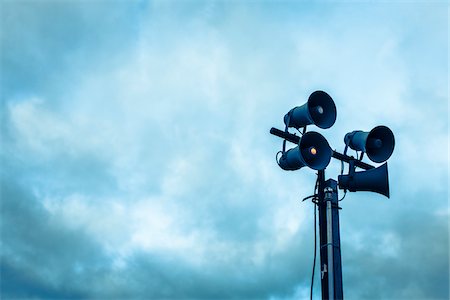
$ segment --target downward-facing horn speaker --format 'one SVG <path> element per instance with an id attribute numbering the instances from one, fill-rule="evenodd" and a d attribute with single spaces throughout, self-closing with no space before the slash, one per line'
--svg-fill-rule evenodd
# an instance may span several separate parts
<path id="1" fill-rule="evenodd" d="M 378 193 L 383 195 L 389 198 L 390 194 L 389 191 L 388 170 L 387 163 L 384 163 L 382 166 L 372 169 L 365 171 L 356 172 L 353 170 L 351 170 L 349 175 L 339 175 L 338 178 L 339 188 L 348 190 L 351 192 L 362 191 L 366 191 Z"/>
<path id="2" fill-rule="evenodd" d="M 335 123 L 337 113 L 335 104 L 332 98 L 324 91 L 315 91 L 310 96 L 305 104 L 294 108 L 287 113 L 284 118 L 284 123 L 289 127 L 300 128 L 310 124 L 314 124 L 320 128 L 324 129 L 329 128 Z"/>
<path id="3" fill-rule="evenodd" d="M 349 146 L 352 149 L 365 152 L 369 158 L 371 160 L 378 163 L 385 161 L 390 157 L 393 152 L 395 144 L 394 136 L 392 132 L 388 127 L 384 126 L 377 126 L 369 132 L 359 131 L 354 131 L 346 134 L 344 140 L 345 144 Z"/>
<path id="4" fill-rule="evenodd" d="M 326 139 L 320 134 L 316 132 L 307 132 L 301 137 L 298 146 L 283 153 L 278 163 L 281 168 L 285 170 L 297 170 L 305 166 L 307 166 L 315 170 L 322 170 L 327 167 L 331 159 L 332 151 Z"/>

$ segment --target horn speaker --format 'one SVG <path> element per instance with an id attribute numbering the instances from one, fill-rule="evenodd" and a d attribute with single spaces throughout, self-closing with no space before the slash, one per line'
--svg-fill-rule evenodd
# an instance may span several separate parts
<path id="1" fill-rule="evenodd" d="M 278 163 L 281 168 L 285 170 L 297 170 L 305 166 L 307 166 L 315 170 L 322 170 L 326 168 L 331 160 L 332 150 L 327 141 L 320 133 L 310 131 L 306 133 L 301 137 L 297 146 L 283 153 Z"/>
<path id="2" fill-rule="evenodd" d="M 346 134 L 344 140 L 345 144 L 349 146 L 352 149 L 365 152 L 369 158 L 371 160 L 378 163 L 385 161 L 392 155 L 394 149 L 395 143 L 394 136 L 392 132 L 388 127 L 384 126 L 377 126 L 369 132 L 359 131 L 354 131 Z"/>
<path id="3" fill-rule="evenodd" d="M 304 105 L 293 108 L 284 116 L 284 123 L 289 127 L 300 128 L 310 124 L 314 124 L 320 128 L 325 129 L 330 128 L 335 123 L 337 114 L 335 103 L 331 97 L 324 91 L 315 91 L 309 96 L 308 100 Z"/>
<path id="4" fill-rule="evenodd" d="M 351 192 L 362 191 L 366 191 L 378 193 L 383 195 L 389 198 L 390 196 L 389 190 L 388 171 L 387 163 L 385 163 L 379 167 L 365 171 L 356 172 L 352 168 L 349 175 L 339 175 L 338 178 L 339 188 L 348 190 Z"/>

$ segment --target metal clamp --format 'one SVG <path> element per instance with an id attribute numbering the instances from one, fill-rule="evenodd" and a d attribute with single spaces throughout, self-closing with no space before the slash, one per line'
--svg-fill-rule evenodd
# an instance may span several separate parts
<path id="1" fill-rule="evenodd" d="M 324 190 L 324 200 L 327 201 L 331 201 L 332 199 L 333 189 L 330 187 L 326 187 Z"/>

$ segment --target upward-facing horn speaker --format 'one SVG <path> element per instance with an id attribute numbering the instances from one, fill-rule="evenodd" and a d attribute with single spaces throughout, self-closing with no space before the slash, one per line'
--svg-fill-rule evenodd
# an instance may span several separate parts
<path id="1" fill-rule="evenodd" d="M 316 132 L 306 132 L 301 138 L 297 146 L 283 153 L 278 163 L 281 168 L 285 170 L 297 170 L 305 166 L 307 166 L 315 170 L 322 170 L 326 168 L 331 160 L 332 150 L 327 141 L 322 135 Z"/>
<path id="2" fill-rule="evenodd" d="M 335 123 L 337 113 L 335 104 L 332 98 L 324 91 L 315 91 L 309 96 L 308 100 L 304 105 L 293 108 L 284 116 L 284 123 L 289 127 L 300 128 L 310 124 L 314 124 L 320 128 L 324 129 L 329 128 Z"/>
<path id="3" fill-rule="evenodd" d="M 348 190 L 352 192 L 360 191 L 364 191 L 375 192 L 383 195 L 389 198 L 390 196 L 389 189 L 388 174 L 388 170 L 387 163 L 384 163 L 383 165 L 377 168 L 371 169 L 366 171 L 356 172 L 353 170 L 351 170 L 349 175 L 339 175 L 338 178 L 339 188 Z"/>
<path id="4" fill-rule="evenodd" d="M 352 149 L 365 152 L 369 158 L 371 160 L 378 163 L 382 162 L 386 160 L 390 157 L 393 152 L 395 144 L 394 136 L 392 132 L 388 127 L 384 126 L 377 126 L 369 132 L 359 131 L 354 131 L 346 134 L 344 140 L 345 144 L 349 146 Z"/>

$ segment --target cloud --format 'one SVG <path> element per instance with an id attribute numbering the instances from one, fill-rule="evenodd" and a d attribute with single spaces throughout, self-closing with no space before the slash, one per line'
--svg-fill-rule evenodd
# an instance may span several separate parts
<path id="1" fill-rule="evenodd" d="M 448 140 L 445 87 L 443 35 L 436 32 L 447 23 L 439 5 L 334 5 L 327 8 L 319 4 L 237 4 L 213 2 L 173 3 L 151 2 L 92 4 L 83 3 L 3 4 L 2 31 L 2 123 L 1 171 L 2 201 L 2 244 L 1 248 L 2 294 L 5 298 L 27 297 L 50 298 L 250 298 L 290 299 L 308 296 L 312 258 L 312 205 L 299 201 L 313 192 L 314 172 L 305 169 L 299 172 L 284 172 L 275 165 L 275 154 L 282 142 L 267 133 L 271 126 L 282 126 L 282 116 L 292 107 L 303 103 L 314 89 L 324 89 L 332 95 L 338 105 L 338 119 L 333 129 L 321 131 L 338 151 L 345 133 L 355 129 L 369 129 L 381 123 L 392 128 L 396 136 L 396 148 L 389 164 L 392 199 L 386 201 L 367 193 L 347 194 L 341 214 L 341 235 L 345 294 L 352 298 L 448 298 L 448 205 L 447 200 Z M 327 171 L 327 176 L 336 177 L 340 165 L 334 162 Z M 426 52 L 428 65 L 414 63 Z M 424 8 L 418 20 L 417 6 Z M 424 28 L 419 35 L 411 28 Z M 319 293 L 317 277 L 315 295 Z"/>
<path id="2" fill-rule="evenodd" d="M 105 5 L 99 2 L 86 5 L 79 1 L 64 2 L 54 1 L 37 2 L 29 1 L 3 1 L 2 6 L 2 18 L 1 25 L 2 29 L 1 42 L 3 46 L 1 58 L 2 71 L 9 76 L 2 76 L 2 91 L 6 94 L 12 93 L 25 94 L 36 92 L 56 95 L 60 96 L 65 94 L 66 88 L 71 86 L 74 80 L 84 75 L 86 70 L 90 69 L 92 59 L 100 64 L 103 52 L 108 51 L 108 61 L 103 61 L 109 65 L 115 61 L 115 57 L 110 50 L 120 44 L 132 43 L 135 30 L 127 20 L 136 13 L 137 6 L 133 5 L 129 6 L 119 1 L 111 1 L 108 5 L 106 17 L 98 17 L 105 13 Z M 117 23 L 122 25 L 114 28 Z M 8 33 L 4 33 L 7 27 Z"/>
<path id="3" fill-rule="evenodd" d="M 97 245 L 94 241 L 81 231 L 73 230 L 64 225 L 61 221 L 47 213 L 40 204 L 38 199 L 30 195 L 28 191 L 13 181 L 2 178 L 2 235 L 2 258 L 1 262 L 2 274 L 1 288 L 4 298 L 30 297 L 57 298 L 79 298 L 86 297 L 87 292 L 83 287 L 83 283 L 87 283 L 109 264 L 108 258 L 96 254 Z"/>
<path id="4" fill-rule="evenodd" d="M 387 298 L 400 299 L 445 299 L 448 294 L 448 286 L 438 283 L 448 281 L 448 228 L 448 216 L 444 215 L 438 216 L 436 214 L 425 211 L 416 211 L 408 209 L 398 213 L 396 219 L 387 221 L 380 229 L 379 224 L 371 224 L 362 229 L 351 228 L 346 236 L 346 240 L 343 244 L 343 251 L 352 253 L 352 257 L 344 255 L 344 278 L 360 288 L 357 289 L 347 289 L 348 298 L 369 299 L 383 299 Z M 395 290 L 390 288 L 395 280 Z M 360 276 L 363 269 L 364 276 Z M 420 222 L 420 226 L 414 225 Z"/>

